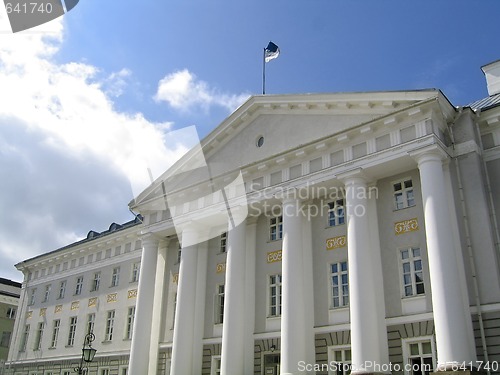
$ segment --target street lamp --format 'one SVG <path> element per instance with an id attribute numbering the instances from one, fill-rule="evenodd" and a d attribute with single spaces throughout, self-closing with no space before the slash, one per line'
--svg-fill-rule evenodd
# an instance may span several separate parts
<path id="1" fill-rule="evenodd" d="M 92 362 L 97 351 L 97 350 L 92 347 L 91 344 L 95 339 L 95 335 L 91 332 L 85 336 L 83 344 L 82 353 L 81 359 L 79 367 L 75 367 L 74 370 L 76 372 L 80 375 L 84 374 L 84 371 L 87 372 L 88 368 L 86 365 L 84 367 L 84 362 L 87 363 Z"/>

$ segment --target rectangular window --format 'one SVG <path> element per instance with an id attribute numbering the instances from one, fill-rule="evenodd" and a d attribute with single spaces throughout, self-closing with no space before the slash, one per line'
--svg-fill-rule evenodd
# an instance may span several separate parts
<path id="1" fill-rule="evenodd" d="M 110 375 L 110 369 L 106 368 L 107 369 L 101 369 L 99 374 L 102 375 Z"/>
<path id="2" fill-rule="evenodd" d="M 218 285 L 216 294 L 215 299 L 215 323 L 218 324 L 222 324 L 223 322 L 224 308 L 224 285 Z"/>
<path id="3" fill-rule="evenodd" d="M 79 276 L 76 281 L 75 294 L 76 295 L 80 295 L 82 291 L 83 283 L 83 276 Z"/>
<path id="4" fill-rule="evenodd" d="M 28 342 L 30 329 L 30 325 L 28 323 L 24 328 L 21 340 L 20 349 L 18 350 L 22 352 L 26 351 L 27 344 Z"/>
<path id="5" fill-rule="evenodd" d="M 409 207 L 416 205 L 415 204 L 414 194 L 412 180 L 410 179 L 404 179 L 404 180 L 393 183 L 394 195 L 394 199 L 395 209 L 397 210 Z"/>
<path id="6" fill-rule="evenodd" d="M 59 319 L 53 321 L 53 326 L 51 344 L 51 348 L 56 348 L 57 344 L 60 327 L 60 321 Z"/>
<path id="7" fill-rule="evenodd" d="M 403 343 L 403 355 L 405 363 L 408 364 L 409 370 L 405 368 L 405 375 L 428 375 L 435 370 L 434 369 L 436 361 L 434 343 L 431 337 L 422 337 L 420 338 L 404 340 Z"/>
<path id="8" fill-rule="evenodd" d="M 31 291 L 30 297 L 30 301 L 29 305 L 33 305 L 35 304 L 36 296 L 36 290 L 38 289 L 34 288 Z"/>
<path id="9" fill-rule="evenodd" d="M 406 297 L 420 295 L 424 294 L 425 292 L 423 277 L 423 268 L 420 248 L 408 248 L 400 251 L 400 257 L 402 273 L 402 277 L 403 295 Z"/>
<path id="10" fill-rule="evenodd" d="M 51 288 L 51 284 L 47 285 L 45 287 L 44 299 L 43 302 L 47 302 L 49 300 L 50 296 Z"/>
<path id="11" fill-rule="evenodd" d="M 63 299 L 65 295 L 66 288 L 67 282 L 66 280 L 62 281 L 61 280 L 59 290 L 58 299 Z"/>
<path id="12" fill-rule="evenodd" d="M 328 203 L 328 224 L 329 226 L 333 226 L 340 225 L 345 223 L 345 218 L 344 201 L 343 199 L 339 199 L 332 202 Z"/>
<path id="13" fill-rule="evenodd" d="M 74 317 L 70 317 L 69 328 L 68 338 L 67 342 L 67 346 L 73 346 L 74 344 L 75 337 L 77 325 L 77 318 L 75 315 Z"/>
<path id="14" fill-rule="evenodd" d="M 42 342 L 44 329 L 45 327 L 45 323 L 43 322 L 39 322 L 38 324 L 35 341 L 34 350 L 40 350 Z"/>
<path id="15" fill-rule="evenodd" d="M 225 253 L 226 252 L 227 240 L 227 232 L 225 232 L 221 234 L 220 239 L 220 251 L 221 253 Z"/>
<path id="16" fill-rule="evenodd" d="M 346 375 L 350 374 L 351 370 L 351 351 L 350 347 L 334 346 L 330 346 L 328 352 L 328 363 L 332 365 L 330 365 L 328 375 Z"/>
<path id="17" fill-rule="evenodd" d="M 280 217 L 271 218 L 270 221 L 270 240 L 272 241 L 281 240 L 282 238 L 282 233 L 283 227 L 282 220 L 282 216 L 278 216 Z"/>
<path id="18" fill-rule="evenodd" d="M 269 276 L 269 316 L 274 317 L 281 316 L 281 304 L 282 300 L 281 295 L 282 295 L 281 274 L 277 274 Z"/>
<path id="19" fill-rule="evenodd" d="M 118 286 L 119 282 L 120 267 L 115 267 L 112 272 L 111 287 L 115 287 Z"/>
<path id="20" fill-rule="evenodd" d="M 9 347 L 10 344 L 11 332 L 5 332 L 5 330 L 2 334 L 0 344 L 1 347 Z"/>
<path id="21" fill-rule="evenodd" d="M 115 315 L 115 310 L 111 310 L 107 312 L 106 326 L 105 335 L 105 341 L 112 341 L 113 337 L 113 331 Z"/>
<path id="22" fill-rule="evenodd" d="M 211 370 L 210 375 L 219 375 L 221 372 L 221 356 L 212 356 L 211 365 Z"/>
<path id="23" fill-rule="evenodd" d="M 86 333 L 93 333 L 95 324 L 95 313 L 89 313 L 87 317 L 87 329 Z"/>
<path id="24" fill-rule="evenodd" d="M 331 307 L 336 308 L 348 306 L 349 302 L 348 274 L 347 261 L 336 263 L 330 265 L 331 294 Z"/>
<path id="25" fill-rule="evenodd" d="M 131 278 L 131 282 L 137 282 L 139 281 L 140 269 L 140 262 L 136 262 L 132 264 L 132 271 Z"/>
<path id="26" fill-rule="evenodd" d="M 131 340 L 132 338 L 134 321 L 135 317 L 135 306 L 133 306 L 128 308 L 127 318 L 126 331 L 126 339 Z"/>
<path id="27" fill-rule="evenodd" d="M 8 319 L 15 319 L 16 313 L 16 308 L 14 307 L 8 307 L 7 311 L 6 316 Z"/>
<path id="28" fill-rule="evenodd" d="M 101 277 L 101 273 L 99 272 L 95 272 L 97 273 L 94 273 L 92 282 L 91 291 L 98 291 L 99 289 Z"/>

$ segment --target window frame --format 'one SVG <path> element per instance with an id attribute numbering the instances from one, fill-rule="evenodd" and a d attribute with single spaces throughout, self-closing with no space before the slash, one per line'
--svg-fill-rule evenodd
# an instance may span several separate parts
<path id="1" fill-rule="evenodd" d="M 424 264 L 422 254 L 422 248 L 419 246 L 409 246 L 402 248 L 398 249 L 398 258 L 400 278 L 401 298 L 405 299 L 410 298 L 425 296 L 426 294 L 426 285 L 424 277 Z M 421 277 L 422 281 L 417 283 L 416 278 L 417 273 L 421 273 Z M 406 288 L 409 286 L 412 290 L 412 294 L 407 296 L 406 292 Z M 420 269 L 416 271 L 415 268 L 415 262 L 420 261 Z M 422 293 L 418 293 L 417 284 L 422 285 L 423 291 Z M 420 256 L 413 256 L 413 251 L 418 249 L 420 252 Z M 409 272 L 405 272 L 404 264 L 408 263 L 410 268 Z M 405 280 L 405 275 L 409 275 L 411 283 L 407 283 Z M 408 258 L 403 258 L 403 252 L 408 251 Z"/>
<path id="2" fill-rule="evenodd" d="M 403 368 L 405 375 L 412 375 L 414 371 L 408 371 L 405 365 L 411 366 L 410 358 L 432 358 L 433 371 L 435 371 L 437 364 L 437 356 L 435 340 L 434 336 L 430 335 L 426 336 L 420 336 L 408 338 L 402 338 L 402 353 L 404 365 Z M 426 355 L 428 353 L 420 353 L 421 344 L 426 342 L 430 342 L 431 346 L 431 350 L 430 357 L 428 355 L 424 357 L 419 355 Z M 419 344 L 419 354 L 417 355 L 411 355 L 410 350 L 410 344 Z"/>
<path id="3" fill-rule="evenodd" d="M 59 287 L 58 299 L 63 299 L 65 296 L 67 284 L 67 280 L 64 280 L 60 282 Z"/>
<path id="4" fill-rule="evenodd" d="M 221 233 L 220 238 L 220 248 L 219 253 L 221 253 L 222 254 L 227 252 L 228 238 L 228 231 Z"/>
<path id="5" fill-rule="evenodd" d="M 212 355 L 211 359 L 210 374 L 211 375 L 220 375 L 221 373 L 221 364 L 222 366 L 221 359 L 221 355 Z"/>
<path id="6" fill-rule="evenodd" d="M 30 324 L 25 324 L 24 326 L 24 330 L 23 330 L 20 344 L 19 351 L 20 352 L 26 352 L 28 342 L 29 338 L 30 328 Z"/>
<path id="7" fill-rule="evenodd" d="M 95 292 L 99 290 L 100 286 L 101 278 L 101 271 L 100 271 L 93 273 L 93 277 L 91 287 L 91 292 Z"/>
<path id="8" fill-rule="evenodd" d="M 269 241 L 279 241 L 283 239 L 283 215 L 278 215 L 280 216 L 275 216 L 270 218 L 269 221 Z"/>
<path id="9" fill-rule="evenodd" d="M 140 268 L 141 262 L 139 261 L 135 262 L 133 262 L 131 266 L 131 283 L 135 283 L 139 282 L 140 272 Z"/>
<path id="10" fill-rule="evenodd" d="M 328 375 L 339 375 L 339 370 L 333 370 L 330 365 L 334 363 L 339 363 L 351 365 L 352 363 L 352 349 L 350 345 L 332 345 L 328 347 L 327 351 L 328 359 Z M 337 361 L 335 357 L 335 352 L 341 351 L 341 362 Z M 351 359 L 347 360 L 346 355 L 347 351 L 351 352 L 350 353 Z M 349 375 L 350 371 L 345 373 L 343 367 L 341 374 Z"/>
<path id="11" fill-rule="evenodd" d="M 268 306 L 268 312 L 267 318 L 277 318 L 281 317 L 282 313 L 282 274 L 280 273 L 268 275 Z M 274 305 L 272 302 L 272 297 L 276 297 L 276 302 Z M 273 293 L 272 288 L 277 288 L 274 296 Z M 272 281 L 273 276 L 275 279 L 274 284 Z M 273 308 L 275 309 L 275 313 L 273 315 Z"/>
<path id="12" fill-rule="evenodd" d="M 340 198 L 327 203 L 328 210 L 327 213 L 327 223 L 328 227 L 333 227 L 342 225 L 346 223 L 345 206 L 344 199 Z"/>
<path id="13" fill-rule="evenodd" d="M 104 341 L 106 342 L 110 342 L 113 340 L 114 328 L 115 319 L 116 315 L 116 311 L 114 310 L 108 310 L 106 316 L 105 336 Z"/>
<path id="14" fill-rule="evenodd" d="M 136 307 L 135 305 L 133 306 L 129 306 L 127 310 L 127 315 L 125 331 L 125 340 L 131 340 L 133 335 L 134 322 L 135 320 Z"/>
<path id="15" fill-rule="evenodd" d="M 405 177 L 398 180 L 396 180 L 391 183 L 392 191 L 393 203 L 394 211 L 396 211 L 415 206 L 416 205 L 413 178 L 409 177 Z M 401 194 L 401 205 L 403 206 L 399 207 L 398 197 L 397 199 L 398 194 Z M 401 190 L 395 190 L 397 183 L 401 185 Z M 405 187 L 407 181 L 411 182 L 411 187 Z M 408 198 L 408 192 L 411 192 L 411 198 Z M 411 200 L 412 204 L 409 203 Z"/>
<path id="16" fill-rule="evenodd" d="M 76 277 L 75 292 L 74 296 L 75 295 L 81 295 L 83 289 L 83 285 L 84 277 L 83 275 Z"/>
<path id="17" fill-rule="evenodd" d="M 36 351 L 37 351 L 41 350 L 42 346 L 43 335 L 45 327 L 45 322 L 41 321 L 43 322 L 38 322 L 34 345 L 33 350 Z"/>
<path id="18" fill-rule="evenodd" d="M 216 287 L 216 292 L 214 296 L 214 324 L 223 324 L 224 320 L 224 314 L 225 292 L 225 284 L 217 284 Z M 222 287 L 222 292 L 221 290 Z"/>
<path id="19" fill-rule="evenodd" d="M 76 334 L 77 324 L 78 321 L 77 316 L 73 316 L 69 318 L 68 333 L 67 347 L 73 347 L 74 345 L 75 338 Z"/>
<path id="20" fill-rule="evenodd" d="M 329 264 L 329 276 L 330 306 L 330 310 L 335 310 L 344 308 L 348 308 L 350 303 L 349 282 L 349 266 L 347 260 L 343 260 L 335 262 Z M 338 285 L 334 287 L 334 277 L 337 277 Z M 338 296 L 334 296 L 334 288 L 338 288 Z M 332 271 L 335 264 L 337 267 L 337 272 Z M 335 298 L 338 298 L 338 306 L 335 306 Z M 348 287 L 347 288 L 347 293 L 345 296 L 344 290 L 344 286 Z M 347 281 L 345 284 L 343 281 L 343 276 L 345 276 Z M 346 268 L 345 270 L 341 269 L 343 264 L 345 264 Z M 347 298 L 347 302 L 345 302 L 345 298 Z"/>
<path id="21" fill-rule="evenodd" d="M 52 286 L 52 284 L 47 284 L 46 286 L 45 284 L 44 298 L 42 302 L 48 302 L 50 297 Z"/>
<path id="22" fill-rule="evenodd" d="M 119 267 L 114 267 L 112 271 L 111 282 L 110 287 L 115 287 L 119 286 L 120 272 L 120 267 L 118 266 Z"/>
<path id="23" fill-rule="evenodd" d="M 53 320 L 52 328 L 51 345 L 49 348 L 56 348 L 57 346 L 59 336 L 60 328 L 60 319 L 57 319 Z"/>

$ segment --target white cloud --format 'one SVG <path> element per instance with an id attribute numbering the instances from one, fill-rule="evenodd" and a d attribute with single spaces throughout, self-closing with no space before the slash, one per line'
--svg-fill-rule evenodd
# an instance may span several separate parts
<path id="1" fill-rule="evenodd" d="M 53 58 L 64 39 L 62 19 L 57 19 L 34 29 L 12 34 L 5 14 L 0 13 L 0 148 L 0 178 L 2 185 L 0 204 L 3 214 L 0 218 L 0 253 L 5 261 L 0 266 L 0 276 L 17 279 L 21 277 L 12 265 L 18 262 L 65 245 L 83 236 L 91 229 L 102 231 L 113 221 L 119 222 L 132 219 L 126 204 L 139 190 L 149 184 L 147 169 L 164 170 L 187 149 L 182 143 L 165 141 L 172 124 L 168 122 L 154 123 L 147 120 L 141 113 L 131 114 L 115 111 L 111 97 L 121 94 L 126 87 L 126 78 L 131 74 L 126 68 L 100 79 L 98 67 L 83 63 L 56 64 Z"/>
<path id="2" fill-rule="evenodd" d="M 165 76 L 159 83 L 155 99 L 157 101 L 164 101 L 174 108 L 185 111 L 198 106 L 206 110 L 212 105 L 220 106 L 232 111 L 244 102 L 249 96 L 249 94 L 234 95 L 221 93 L 216 89 L 212 88 L 205 82 L 199 79 L 192 73 L 188 70 L 184 69 Z"/>

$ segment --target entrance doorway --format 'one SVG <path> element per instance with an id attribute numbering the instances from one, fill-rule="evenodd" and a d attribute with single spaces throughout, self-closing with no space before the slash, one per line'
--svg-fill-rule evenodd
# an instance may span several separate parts
<path id="1" fill-rule="evenodd" d="M 262 374 L 265 375 L 279 375 L 280 367 L 280 354 L 278 353 L 267 353 L 269 354 L 264 354 L 263 361 L 263 370 Z"/>

